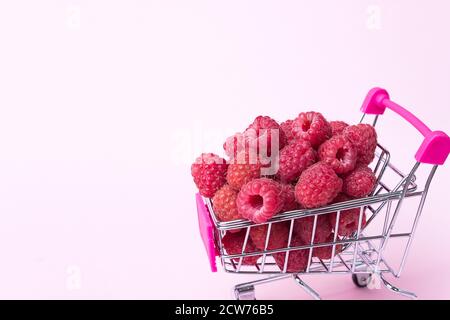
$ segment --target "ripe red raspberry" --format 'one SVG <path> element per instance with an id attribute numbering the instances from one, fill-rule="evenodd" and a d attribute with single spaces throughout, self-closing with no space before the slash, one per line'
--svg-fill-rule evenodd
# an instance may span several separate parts
<path id="1" fill-rule="evenodd" d="M 323 161 L 332 167 L 337 174 L 343 174 L 352 171 L 355 167 L 357 159 L 357 151 L 353 146 L 351 142 L 341 135 L 336 135 L 326 141 L 319 147 L 318 151 L 319 159 Z"/>
<path id="2" fill-rule="evenodd" d="M 248 153 L 248 144 L 245 139 L 245 136 L 241 133 L 237 133 L 233 135 L 229 137 L 228 137 L 223 145 L 223 148 L 226 154 L 230 159 L 234 159 L 239 153 L 246 152 Z"/>
<path id="3" fill-rule="evenodd" d="M 227 232 L 225 236 L 223 237 L 222 242 L 227 254 L 232 255 L 242 254 L 243 244 L 244 246 L 246 231 L 242 230 L 237 233 L 231 233 Z M 248 237 L 244 253 L 250 253 L 257 252 L 258 250 L 252 241 L 250 237 Z M 260 256 L 250 256 L 242 259 L 242 265 L 254 265 L 257 261 Z M 235 258 L 232 260 L 236 263 L 239 263 L 240 258 Z"/>
<path id="4" fill-rule="evenodd" d="M 376 178 L 374 173 L 369 167 L 365 166 L 357 166 L 354 170 L 344 177 L 343 182 L 343 192 L 350 196 L 355 198 L 359 198 L 364 197 L 370 194 L 374 188 L 376 183 Z"/>
<path id="5" fill-rule="evenodd" d="M 338 235 L 343 236 L 349 236 L 353 234 L 358 228 L 360 209 L 358 208 L 354 208 L 352 209 L 342 210 L 340 214 L 338 226 Z M 347 201 L 353 199 L 342 193 L 340 193 L 333 202 L 336 203 Z M 334 231 L 336 225 L 337 213 L 330 213 L 329 215 L 330 223 Z M 361 231 L 366 225 L 366 216 L 364 211 L 362 216 Z"/>
<path id="6" fill-rule="evenodd" d="M 356 125 L 349 126 L 344 129 L 343 134 L 354 146 L 357 151 L 358 155 L 358 164 L 367 165 L 371 163 L 374 158 L 376 146 L 377 146 L 377 135 L 374 127 L 368 124 L 360 124 Z"/>
<path id="7" fill-rule="evenodd" d="M 238 210 L 241 216 L 256 223 L 263 223 L 270 219 L 271 217 L 280 212 L 283 207 L 283 200 L 281 185 L 276 181 L 266 178 L 260 178 L 258 179 L 254 179 L 243 186 L 238 194 L 236 202 Z"/>
<path id="8" fill-rule="evenodd" d="M 254 159 L 249 158 L 248 153 L 239 153 L 237 157 L 233 159 L 228 168 L 226 179 L 229 185 L 234 189 L 238 191 L 247 183 L 252 180 L 260 177 L 261 173 L 261 165 L 259 161 Z"/>
<path id="9" fill-rule="evenodd" d="M 272 223 L 271 226 L 269 238 L 267 245 L 267 250 L 281 249 L 287 246 L 288 239 L 290 226 L 290 222 L 286 222 L 282 222 Z M 255 226 L 251 227 L 250 232 L 250 236 L 253 242 L 257 248 L 261 250 L 265 250 L 266 239 L 267 235 L 268 227 L 268 223 L 263 225 Z"/>
<path id="10" fill-rule="evenodd" d="M 284 132 L 280 127 L 278 123 L 273 119 L 267 116 L 258 116 L 250 126 L 245 130 L 244 134 L 246 139 L 251 147 L 256 146 L 259 153 L 270 156 L 271 152 L 272 144 L 278 151 L 285 146 L 286 142 L 286 138 Z M 278 136 L 278 140 L 272 135 L 276 133 Z"/>
<path id="11" fill-rule="evenodd" d="M 305 270 L 307 266 L 309 257 L 309 249 L 302 249 L 300 250 L 290 250 L 289 252 L 287 265 L 286 272 L 300 272 Z M 278 266 L 283 272 L 286 259 L 286 253 L 284 252 L 282 253 L 277 253 L 273 254 L 273 257 Z M 291 247 L 303 246 L 305 244 L 299 236 L 293 233 L 291 241 Z"/>
<path id="12" fill-rule="evenodd" d="M 300 205 L 296 202 L 294 188 L 292 185 L 288 184 L 281 184 L 282 193 L 283 197 L 283 207 L 281 211 L 281 212 L 285 212 L 294 210 L 299 209 Z"/>
<path id="13" fill-rule="evenodd" d="M 311 244 L 314 222 L 314 216 L 309 216 L 295 220 L 294 227 L 294 232 L 299 235 L 302 240 L 306 243 Z M 321 243 L 325 242 L 329 235 L 332 231 L 330 223 L 327 215 L 318 215 L 314 237 L 314 244 Z"/>
<path id="14" fill-rule="evenodd" d="M 313 249 L 313 256 L 323 260 L 326 260 L 331 259 L 332 255 L 333 246 L 325 246 L 323 247 L 318 247 Z M 325 243 L 332 243 L 334 240 L 334 233 L 331 233 L 324 242 Z M 335 255 L 341 252 L 342 250 L 342 246 L 343 245 L 339 244 L 335 246 Z M 336 240 L 339 240 L 338 236 Z"/>
<path id="15" fill-rule="evenodd" d="M 199 157 L 195 161 L 191 166 L 191 173 L 193 177 L 195 183 L 201 195 L 205 196 L 210 198 L 214 196 L 215 192 L 221 188 L 225 184 L 226 180 L 226 176 L 228 165 L 224 159 L 212 153 L 204 153 Z"/>
<path id="16" fill-rule="evenodd" d="M 317 112 L 303 112 L 293 121 L 292 128 L 293 135 L 297 138 L 301 138 L 310 142 L 312 147 L 316 148 L 331 136 L 331 128 L 329 124 L 322 114 Z"/>
<path id="17" fill-rule="evenodd" d="M 212 200 L 213 206 L 214 211 L 217 216 L 219 221 L 230 221 L 234 220 L 241 219 L 241 217 L 238 212 L 236 204 L 237 192 L 227 184 L 226 184 L 216 192 Z"/>
<path id="18" fill-rule="evenodd" d="M 281 130 L 283 131 L 286 138 L 286 144 L 288 144 L 295 139 L 292 129 L 293 120 L 286 120 L 286 121 L 281 123 L 280 126 Z"/>
<path id="19" fill-rule="evenodd" d="M 330 126 L 331 126 L 332 136 L 339 135 L 343 133 L 343 130 L 349 125 L 345 122 L 341 121 L 333 121 L 329 122 Z"/>
<path id="20" fill-rule="evenodd" d="M 279 158 L 279 168 L 277 174 L 278 178 L 283 182 L 288 183 L 295 181 L 305 169 L 312 165 L 316 160 L 316 153 L 308 141 L 301 139 L 297 139 L 286 146 L 280 151 Z"/>
<path id="21" fill-rule="evenodd" d="M 295 187 L 295 192 L 297 201 L 306 208 L 317 208 L 331 203 L 332 201 L 342 189 L 342 180 L 339 178 L 331 167 L 325 163 L 319 162 L 306 169 L 301 175 Z"/>

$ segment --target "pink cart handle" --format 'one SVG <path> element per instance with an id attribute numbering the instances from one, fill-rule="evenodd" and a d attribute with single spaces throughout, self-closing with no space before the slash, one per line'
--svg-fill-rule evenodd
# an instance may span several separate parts
<path id="1" fill-rule="evenodd" d="M 206 206 L 200 194 L 196 193 L 196 199 L 198 218 L 200 235 L 203 241 L 209 261 L 211 270 L 213 272 L 217 272 L 216 260 L 217 252 L 215 245 L 214 238 L 214 228 L 211 219 L 209 211 Z"/>
<path id="2" fill-rule="evenodd" d="M 424 136 L 424 140 L 421 145 L 416 154 L 415 157 L 418 162 L 439 165 L 444 164 L 450 151 L 450 139 L 447 134 L 441 131 L 432 131 L 419 119 L 409 111 L 392 101 L 391 101 L 388 93 L 386 90 L 379 88 L 373 88 L 368 93 L 361 108 L 361 111 L 367 114 L 373 114 L 378 115 L 383 114 L 387 107 L 398 114 L 410 123 Z"/>

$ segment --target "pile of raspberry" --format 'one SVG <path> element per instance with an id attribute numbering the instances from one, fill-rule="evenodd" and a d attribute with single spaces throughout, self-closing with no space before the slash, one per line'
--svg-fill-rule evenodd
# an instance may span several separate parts
<path id="1" fill-rule="evenodd" d="M 256 225 L 251 227 L 250 236 L 244 242 L 246 233 L 242 230 L 229 230 L 223 243 L 228 254 L 233 255 L 260 251 L 286 248 L 288 244 L 289 222 L 274 222 L 268 239 L 266 222 L 275 216 L 288 211 L 317 208 L 340 202 L 366 197 L 375 189 L 376 177 L 369 165 L 373 161 L 377 142 L 377 133 L 371 125 L 365 124 L 349 125 L 342 121 L 327 121 L 320 112 L 301 112 L 296 118 L 280 123 L 267 116 L 258 116 L 244 131 L 227 138 L 223 146 L 225 157 L 210 153 L 201 154 L 191 166 L 191 174 L 201 195 L 211 198 L 215 215 L 219 221 L 230 221 L 242 219 L 250 220 Z M 295 220 L 290 247 L 320 243 L 326 243 L 353 235 L 360 224 L 363 229 L 366 224 L 365 212 L 357 208 L 342 211 L 338 214 L 332 213 L 319 215 L 314 229 L 314 217 L 311 216 Z M 310 249 L 273 254 L 274 259 L 281 269 L 290 272 L 303 271 L 307 263 Z M 320 246 L 313 249 L 313 256 L 322 259 L 330 259 L 332 254 L 332 246 Z M 255 264 L 259 257 L 254 255 L 242 260 L 242 264 Z M 342 248 L 335 245 L 335 254 Z M 268 171 L 268 167 L 277 169 Z M 245 242 L 247 248 L 241 248 Z M 287 255 L 288 262 L 284 263 Z"/>

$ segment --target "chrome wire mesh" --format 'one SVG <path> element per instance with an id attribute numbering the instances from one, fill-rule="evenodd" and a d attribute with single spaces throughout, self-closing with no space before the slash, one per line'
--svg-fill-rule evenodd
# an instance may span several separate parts
<path id="1" fill-rule="evenodd" d="M 215 239 L 221 261 L 226 272 L 240 274 L 316 274 L 377 273 L 391 273 L 398 277 L 403 268 L 410 245 L 423 206 L 424 196 L 428 190 L 435 168 L 432 171 L 423 191 L 418 191 L 415 172 L 420 165 L 416 164 L 409 174 L 404 174 L 391 163 L 389 150 L 378 144 L 376 154 L 376 159 L 372 168 L 376 176 L 376 186 L 371 194 L 367 197 L 334 204 L 316 209 L 298 210 L 280 213 L 265 223 L 255 224 L 246 220 L 238 220 L 226 222 L 219 222 L 215 216 L 211 199 L 205 198 L 204 200 L 210 212 L 215 229 Z M 422 197 L 411 232 L 396 233 L 392 230 L 402 202 L 405 198 Z M 403 238 L 407 240 L 407 244 L 399 269 L 395 270 L 389 265 L 384 257 L 383 252 L 386 248 L 389 238 Z M 293 226 L 296 220 L 308 217 L 314 217 L 311 240 L 309 244 L 300 246 L 292 246 L 292 240 Z M 333 227 L 334 231 L 333 241 L 321 243 L 314 242 L 318 216 L 336 212 L 336 222 Z M 338 228 L 342 211 L 359 208 L 358 230 L 349 236 L 343 237 L 338 236 Z M 226 233 L 234 229 L 245 229 L 244 243 L 240 254 L 228 255 L 223 245 L 222 240 Z M 289 233 L 286 247 L 274 249 L 267 249 L 273 224 L 289 222 Z M 249 253 L 245 251 L 252 227 L 267 225 L 267 232 L 264 250 Z M 289 254 L 297 250 L 309 250 L 307 265 L 304 270 L 293 272 L 287 272 Z M 332 247 L 331 259 L 323 260 L 313 256 L 313 248 Z M 284 265 L 278 267 L 273 258 L 273 254 L 285 254 Z M 253 256 L 260 256 L 254 265 L 243 265 L 243 258 Z M 366 215 L 366 223 L 363 228 L 363 215 Z M 370 228 L 372 232 L 365 232 Z"/>

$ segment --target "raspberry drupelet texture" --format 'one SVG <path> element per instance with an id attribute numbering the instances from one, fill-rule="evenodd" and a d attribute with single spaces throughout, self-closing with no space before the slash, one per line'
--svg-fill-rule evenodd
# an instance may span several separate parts
<path id="1" fill-rule="evenodd" d="M 300 205 L 296 202 L 295 195 L 294 187 L 292 185 L 288 184 L 281 184 L 282 195 L 284 200 L 283 201 L 283 207 L 280 212 L 283 212 L 295 210 L 300 208 Z"/>
<path id="2" fill-rule="evenodd" d="M 243 152 L 247 153 L 254 153 L 258 157 L 264 158 L 266 156 L 270 156 L 273 148 L 278 151 L 286 145 L 286 137 L 285 133 L 277 122 L 273 119 L 267 116 L 257 116 L 255 119 L 243 133 L 237 133 L 227 138 L 223 146 L 224 151 L 230 159 L 234 159 L 239 154 Z"/>
<path id="3" fill-rule="evenodd" d="M 272 255 L 274 259 L 279 268 L 283 271 L 285 263 L 287 257 L 287 263 L 286 272 L 300 272 L 305 270 L 307 266 L 308 262 L 309 254 L 309 249 L 302 249 L 300 250 L 290 250 L 287 256 L 285 252 L 281 253 L 276 253 Z M 305 243 L 297 234 L 293 234 L 292 237 L 290 247 L 296 247 L 305 245 Z"/>
<path id="4" fill-rule="evenodd" d="M 217 191 L 212 199 L 213 207 L 214 211 L 216 214 L 219 221 L 230 221 L 234 220 L 241 219 L 241 217 L 238 212 L 236 204 L 237 191 L 232 188 L 227 184 L 226 184 Z"/>
<path id="5" fill-rule="evenodd" d="M 339 217 L 338 228 L 338 232 L 337 230 L 338 235 L 343 236 L 351 236 L 354 232 L 358 230 L 359 219 L 360 213 L 360 208 L 354 208 L 352 209 L 342 210 Z M 335 198 L 334 203 L 344 202 L 345 201 L 352 200 L 352 198 L 342 193 Z M 335 230 L 336 226 L 337 213 L 329 213 L 329 218 L 332 229 Z M 364 211 L 362 214 L 361 230 L 366 226 L 366 216 Z"/>
<path id="6" fill-rule="evenodd" d="M 332 231 L 328 216 L 326 215 L 318 215 L 315 230 L 313 230 L 314 226 L 314 216 L 310 216 L 302 218 L 295 220 L 294 227 L 294 231 L 305 243 L 309 244 L 311 243 L 313 231 L 314 231 L 314 244 L 321 243 L 325 242 L 329 235 Z"/>
<path id="7" fill-rule="evenodd" d="M 316 162 L 316 151 L 313 149 L 308 141 L 301 139 L 297 139 L 286 146 L 280 151 L 279 158 L 279 168 L 277 174 L 278 178 L 284 183 L 288 183 L 296 181 L 302 172 L 310 166 Z"/>
<path id="8" fill-rule="evenodd" d="M 358 166 L 351 172 L 343 178 L 343 192 L 351 197 L 358 198 L 364 197 L 370 194 L 374 188 L 376 183 L 376 177 L 372 170 L 368 167 L 363 165 Z"/>
<path id="9" fill-rule="evenodd" d="M 269 237 L 267 245 L 267 250 L 281 249 L 286 247 L 287 245 L 290 226 L 289 222 L 278 222 L 271 224 Z M 257 248 L 261 250 L 265 250 L 266 240 L 267 234 L 269 229 L 268 224 L 263 225 L 253 226 L 250 230 L 250 236 L 253 242 Z"/>
<path id="10" fill-rule="evenodd" d="M 343 135 L 336 135 L 326 141 L 319 147 L 318 152 L 319 159 L 332 167 L 334 171 L 338 174 L 344 174 L 352 171 L 355 167 L 357 159 L 357 152 L 350 141 L 346 139 Z"/>
<path id="11" fill-rule="evenodd" d="M 239 214 L 245 218 L 256 223 L 263 223 L 282 210 L 284 203 L 284 198 L 283 198 L 281 185 L 276 181 L 266 178 L 261 178 L 257 179 L 254 179 L 243 186 L 238 194 L 236 202 Z"/>
<path id="12" fill-rule="evenodd" d="M 227 254 L 232 255 L 242 254 L 243 244 L 244 246 L 246 231 L 242 230 L 236 233 L 231 233 L 227 232 L 225 236 L 222 238 L 222 242 Z M 252 241 L 250 237 L 248 237 L 245 249 L 244 248 L 244 253 L 250 253 L 257 252 L 258 250 Z M 254 265 L 257 261 L 260 256 L 256 255 L 257 256 L 250 256 L 242 258 L 242 265 Z M 236 258 L 232 258 L 235 263 L 239 263 L 240 257 Z"/>
<path id="13" fill-rule="evenodd" d="M 333 200 L 342 189 L 342 179 L 338 177 L 332 168 L 328 165 L 322 162 L 319 162 L 306 169 L 301 175 L 295 187 L 295 193 L 297 201 L 305 208 L 317 208 L 331 203 Z"/>
<path id="14" fill-rule="evenodd" d="M 249 147 L 247 141 L 246 143 L 245 136 L 241 133 L 237 133 L 227 138 L 223 145 L 223 148 L 226 154 L 231 160 L 235 159 L 238 154 L 244 152 L 248 153 L 249 152 L 248 147 Z"/>
<path id="15" fill-rule="evenodd" d="M 292 130 L 293 134 L 296 138 L 300 138 L 308 141 L 315 148 L 317 147 L 330 137 L 331 137 L 331 128 L 329 124 L 322 114 L 317 112 L 303 112 L 293 121 L 292 126 Z"/>
<path id="16" fill-rule="evenodd" d="M 283 131 L 286 138 L 286 144 L 288 144 L 295 139 L 292 129 L 293 120 L 286 120 L 286 121 L 281 123 L 280 126 L 281 130 Z"/>
<path id="17" fill-rule="evenodd" d="M 333 121 L 329 122 L 331 128 L 332 136 L 338 135 L 342 134 L 344 129 L 349 126 L 346 122 L 342 121 Z"/>
<path id="18" fill-rule="evenodd" d="M 367 165 L 373 161 L 375 155 L 375 151 L 377 144 L 377 135 L 374 127 L 368 124 L 359 124 L 346 127 L 343 131 L 343 135 L 353 144 L 358 153 L 358 157 L 357 164 Z"/>
<path id="19" fill-rule="evenodd" d="M 271 156 L 272 147 L 277 150 L 279 150 L 285 146 L 286 142 L 286 138 L 283 130 L 281 130 L 280 125 L 273 119 L 267 116 L 258 116 L 249 127 L 245 130 L 244 135 L 250 146 L 257 146 L 257 149 L 260 154 Z"/>
<path id="20" fill-rule="evenodd" d="M 239 153 L 232 161 L 229 165 L 226 177 L 227 183 L 234 189 L 238 191 L 247 183 L 252 180 L 260 177 L 261 173 L 261 165 L 259 161 L 250 158 L 247 153 Z"/>
<path id="21" fill-rule="evenodd" d="M 213 197 L 217 190 L 219 190 L 226 182 L 226 176 L 228 165 L 224 159 L 212 153 L 204 153 L 197 158 L 195 162 L 191 166 L 191 174 L 198 189 L 201 195 L 209 198 Z"/>

